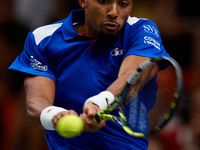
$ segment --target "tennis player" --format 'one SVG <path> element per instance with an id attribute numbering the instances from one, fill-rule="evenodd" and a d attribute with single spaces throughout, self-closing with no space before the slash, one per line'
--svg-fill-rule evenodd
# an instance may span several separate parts
<path id="1" fill-rule="evenodd" d="M 26 93 L 26 101 L 28 117 L 35 126 L 45 130 L 45 136 L 50 150 L 58 150 L 77 149 L 91 150 L 104 149 L 109 150 L 114 149 L 127 150 L 146 150 L 148 146 L 148 142 L 146 138 L 136 138 L 129 135 L 116 123 L 109 121 L 106 122 L 103 120 L 98 123 L 93 120 L 97 111 L 107 106 L 107 103 L 111 103 L 122 88 L 131 72 L 135 70 L 141 63 L 150 58 L 162 56 L 168 56 L 163 46 L 159 32 L 155 24 L 149 20 L 129 16 L 132 9 L 133 0 L 79 0 L 79 4 L 84 9 L 80 10 L 75 10 L 65 19 L 58 22 L 40 27 L 29 33 L 25 42 L 24 50 L 16 59 L 9 68 L 9 70 L 23 77 Z M 61 116 L 69 114 L 80 115 L 84 122 L 84 132 L 79 136 L 67 139 L 59 135 L 55 129 L 57 122 Z M 137 92 L 141 91 L 145 92 L 142 88 L 147 81 L 156 79 L 154 77 L 159 67 L 156 65 L 151 71 L 151 75 L 146 76 L 143 81 L 136 86 Z M 141 95 L 141 102 L 144 100 Z M 105 98 L 109 99 L 106 103 Z"/>

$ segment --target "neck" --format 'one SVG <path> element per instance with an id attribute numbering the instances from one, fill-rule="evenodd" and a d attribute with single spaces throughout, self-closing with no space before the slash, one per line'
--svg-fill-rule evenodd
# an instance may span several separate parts
<path id="1" fill-rule="evenodd" d="M 77 28 L 74 28 L 75 31 L 80 34 L 90 35 L 94 37 L 96 36 L 94 35 L 96 35 L 94 31 L 90 30 L 90 29 L 85 23 L 84 25 L 76 27 Z"/>

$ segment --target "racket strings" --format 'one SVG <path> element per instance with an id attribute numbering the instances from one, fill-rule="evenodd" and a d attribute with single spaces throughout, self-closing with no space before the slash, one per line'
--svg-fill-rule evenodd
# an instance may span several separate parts
<path id="1" fill-rule="evenodd" d="M 165 120 L 169 119 L 171 109 L 173 108 L 174 94 L 176 90 L 177 78 L 176 79 L 175 69 L 171 66 L 161 72 L 160 70 L 156 77 L 149 81 L 140 92 L 136 97 L 136 93 L 134 92 L 131 93 L 131 97 L 129 96 L 131 98 L 130 103 L 128 106 L 129 113 L 128 111 L 127 115 L 128 125 L 134 132 L 139 132 L 146 133 L 154 130 L 158 131 Z"/>
<path id="2" fill-rule="evenodd" d="M 173 104 L 174 99 L 174 95 L 176 88 L 177 80 L 175 72 L 175 69 L 171 66 L 166 69 L 162 71 L 159 72 L 157 78 L 158 89 L 157 92 L 157 98 L 156 103 L 152 110 L 150 111 L 149 116 L 149 131 L 158 130 L 160 130 L 160 128 L 165 121 L 169 119 L 170 115 L 171 109 L 173 109 L 171 105 Z"/>
<path id="3" fill-rule="evenodd" d="M 143 89 L 136 98 L 135 95 L 135 93 L 133 93 L 134 96 L 130 103 L 129 110 L 128 119 L 128 123 L 130 127 L 133 131 L 138 132 L 147 133 L 148 129 L 148 121 L 149 123 L 148 117 L 148 113 L 150 109 L 154 106 L 156 98 L 156 91 L 157 87 L 155 82 L 155 78 L 154 78 L 147 83 Z"/>

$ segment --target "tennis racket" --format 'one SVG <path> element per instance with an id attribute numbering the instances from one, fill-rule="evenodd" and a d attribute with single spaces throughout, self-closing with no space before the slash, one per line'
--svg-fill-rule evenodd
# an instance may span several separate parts
<path id="1" fill-rule="evenodd" d="M 107 120 L 111 120 L 119 124 L 126 132 L 132 136 L 139 137 L 144 137 L 150 134 L 153 134 L 159 131 L 168 123 L 174 112 L 179 100 L 180 95 L 182 88 L 182 73 L 181 69 L 179 65 L 173 58 L 167 57 L 162 57 L 158 58 L 154 58 L 147 61 L 140 65 L 138 69 L 132 73 L 123 89 L 119 95 L 115 99 L 113 103 L 109 105 L 105 108 L 97 112 L 95 119 L 98 123 L 102 119 Z M 148 81 L 142 89 L 137 95 L 133 89 L 132 91 L 133 86 L 132 85 L 140 79 L 140 77 L 145 70 L 155 64 L 155 62 L 159 65 L 159 70 L 155 77 Z M 114 110 L 118 109 L 118 115 L 113 115 Z M 131 102 L 125 106 L 125 101 L 129 101 Z"/>

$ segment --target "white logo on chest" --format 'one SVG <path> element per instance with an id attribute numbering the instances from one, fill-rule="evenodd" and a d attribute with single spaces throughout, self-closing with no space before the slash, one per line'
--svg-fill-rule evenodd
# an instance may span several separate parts
<path id="1" fill-rule="evenodd" d="M 113 56 L 123 55 L 123 49 L 115 48 L 114 48 L 111 53 L 112 57 Z"/>

